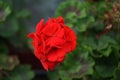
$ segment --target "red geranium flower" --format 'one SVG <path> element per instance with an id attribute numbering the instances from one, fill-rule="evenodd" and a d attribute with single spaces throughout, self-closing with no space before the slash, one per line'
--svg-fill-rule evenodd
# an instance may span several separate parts
<path id="1" fill-rule="evenodd" d="M 49 70 L 48 69 L 52 70 L 57 64 L 61 62 L 65 59 L 65 55 L 69 52 L 70 52 L 75 49 L 76 45 L 76 36 L 74 31 L 70 28 L 64 24 L 64 21 L 62 17 L 57 17 L 59 18 L 51 18 L 45 23 L 44 24 L 44 19 L 43 19 L 37 24 L 36 28 L 36 32 L 34 33 L 32 33 L 28 34 L 28 38 L 32 38 L 33 39 L 32 44 L 34 47 L 34 51 L 35 55 L 41 62 L 45 70 Z"/>

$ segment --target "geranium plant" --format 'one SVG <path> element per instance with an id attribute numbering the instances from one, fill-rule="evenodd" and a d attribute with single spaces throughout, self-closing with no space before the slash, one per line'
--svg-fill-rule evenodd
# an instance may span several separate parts
<path id="1" fill-rule="evenodd" d="M 120 72 L 120 5 L 119 1 L 115 0 L 87 0 L 83 1 L 77 0 L 66 0 L 66 1 L 60 4 L 56 12 L 56 17 L 59 16 L 63 16 L 67 25 L 74 29 L 77 35 L 77 46 L 75 50 L 71 53 L 66 56 L 66 58 L 63 63 L 60 63 L 54 70 L 49 72 L 50 73 L 49 76 L 51 79 L 52 80 L 120 80 L 120 76 L 119 78 Z"/>
<path id="2" fill-rule="evenodd" d="M 79 0 L 65 0 L 67 1 L 61 3 L 58 8 L 55 14 L 56 18 L 51 18 L 45 23 L 44 24 L 44 20 L 41 20 L 36 27 L 36 32 L 34 33 L 29 33 L 28 37 L 33 39 L 32 44 L 34 46 L 34 50 L 35 56 L 39 59 L 43 66 L 47 71 L 50 69 L 49 74 L 48 74 L 51 80 L 120 80 L 120 28 L 120 2 L 116 0 L 117 1 L 109 0 Z M 69 54 L 66 55 L 66 53 L 72 51 L 73 49 L 74 51 Z M 77 38 L 77 44 L 76 41 L 76 36 Z M 58 16 L 62 16 L 63 17 L 58 17 Z"/>

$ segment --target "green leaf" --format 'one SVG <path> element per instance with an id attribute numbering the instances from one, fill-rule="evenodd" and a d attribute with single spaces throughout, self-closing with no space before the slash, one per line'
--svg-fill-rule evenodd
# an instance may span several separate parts
<path id="1" fill-rule="evenodd" d="M 88 37 L 86 40 L 86 44 L 92 48 L 94 51 L 97 47 L 96 43 L 93 37 Z"/>
<path id="2" fill-rule="evenodd" d="M 76 65 L 72 66 L 71 65 L 71 69 L 70 67 L 69 72 L 73 74 L 76 73 L 81 69 L 82 65 L 80 64 L 78 65 L 74 66 Z"/>
<path id="3" fill-rule="evenodd" d="M 6 17 L 12 12 L 9 6 L 7 8 L 6 6 L 5 13 L 5 17 Z M 5 18 L 4 17 L 4 19 L 5 19 Z"/>
<path id="4" fill-rule="evenodd" d="M 0 22 L 3 21 L 5 21 L 7 17 L 11 12 L 10 6 L 9 6 L 5 3 L 1 1 L 0 2 Z"/>
<path id="5" fill-rule="evenodd" d="M 0 40 L 0 54 L 8 54 L 9 52 L 8 48 L 6 44 L 3 40 Z"/>
<path id="6" fill-rule="evenodd" d="M 86 45 L 83 45 L 83 47 L 85 50 L 86 51 L 90 53 L 92 53 L 93 52 L 91 47 Z"/>
<path id="7" fill-rule="evenodd" d="M 105 49 L 110 45 L 116 45 L 116 41 L 110 37 L 108 36 L 103 36 L 98 40 L 98 44 L 97 49 L 100 50 Z"/>
<path id="8" fill-rule="evenodd" d="M 66 15 L 66 19 L 68 20 L 72 20 L 76 15 L 76 13 L 74 12 L 68 12 Z"/>
<path id="9" fill-rule="evenodd" d="M 50 79 L 51 80 L 59 80 L 60 77 L 57 71 L 50 71 L 49 70 L 48 75 Z"/>
<path id="10" fill-rule="evenodd" d="M 91 24 L 90 28 L 93 29 L 95 29 L 96 31 L 105 30 L 103 29 L 107 26 L 102 22 L 99 22 L 101 21 L 95 19 L 95 21 Z M 99 28 L 98 26 L 99 24 Z"/>
<path id="11" fill-rule="evenodd" d="M 96 6 L 96 9 L 99 15 L 98 16 L 103 14 L 106 10 L 107 9 L 108 10 L 109 9 L 106 2 L 104 1 L 100 1 L 102 2 L 96 3 L 97 8 Z"/>
<path id="12" fill-rule="evenodd" d="M 10 78 L 9 76 L 10 80 L 31 80 L 34 76 L 34 72 L 31 70 L 29 65 L 25 65 L 21 66 L 20 65 L 16 67 L 11 73 Z"/>
<path id="13" fill-rule="evenodd" d="M 95 20 L 93 16 L 89 16 L 88 19 L 88 23 L 89 25 L 94 22 L 95 22 Z"/>
<path id="14" fill-rule="evenodd" d="M 100 53 L 107 57 L 109 56 L 112 51 L 111 47 L 109 46 L 108 48 L 100 51 Z"/>
<path id="15" fill-rule="evenodd" d="M 73 79 L 69 76 L 68 76 L 67 72 L 60 70 L 59 73 L 61 80 L 71 80 Z"/>
<path id="16" fill-rule="evenodd" d="M 81 51 L 82 54 L 80 54 L 81 57 L 85 59 L 88 59 L 89 55 L 89 52 L 88 51 L 84 52 L 86 51 L 83 52 Z"/>
<path id="17" fill-rule="evenodd" d="M 24 10 L 20 10 L 22 11 L 16 13 L 16 17 L 19 18 L 26 18 L 30 17 L 31 14 L 29 13 L 31 12 L 25 9 Z"/>
<path id="18" fill-rule="evenodd" d="M 11 19 L 3 24 L 0 25 L 1 26 L 0 29 L 0 36 L 5 37 L 10 37 L 16 34 L 14 33 L 17 32 L 19 28 L 19 25 L 18 20 L 13 17 Z"/>
<path id="19" fill-rule="evenodd" d="M 81 60 L 81 64 L 75 66 L 70 68 L 68 71 L 69 74 L 71 78 L 78 78 L 78 79 L 85 75 L 92 75 L 93 73 L 93 67 L 95 63 L 93 59 L 92 61 L 92 58 L 87 59 L 89 60 L 82 59 L 84 60 Z M 70 72 L 70 69 L 72 69 L 72 72 Z M 82 57 L 81 56 L 81 58 L 82 58 Z M 66 70 L 66 72 L 67 72 L 67 71 Z"/>
<path id="20" fill-rule="evenodd" d="M 87 59 L 88 69 L 85 73 L 87 75 L 92 75 L 94 71 L 93 68 L 94 64 L 95 66 L 95 61 L 91 58 L 90 57 Z"/>
<path id="21" fill-rule="evenodd" d="M 102 38 L 100 39 L 99 39 L 97 47 L 98 50 L 100 50 L 104 49 L 108 47 L 108 41 L 105 40 L 107 39 Z"/>
<path id="22" fill-rule="evenodd" d="M 120 80 L 120 69 L 116 69 L 114 75 L 114 79 L 112 80 Z"/>
<path id="23" fill-rule="evenodd" d="M 106 64 L 107 65 L 99 65 L 95 66 L 95 68 L 97 72 L 99 75 L 100 76 L 103 78 L 112 77 L 114 69 L 114 66 L 110 66 Z"/>
<path id="24" fill-rule="evenodd" d="M 119 80 L 120 78 L 120 63 L 119 63 L 117 68 L 115 70 L 113 74 L 113 80 Z"/>
<path id="25" fill-rule="evenodd" d="M 85 32 L 87 28 L 87 25 L 83 23 L 78 26 L 77 27 L 78 31 L 81 32 Z"/>
<path id="26" fill-rule="evenodd" d="M 72 28 L 73 27 L 75 26 L 71 23 L 66 23 L 66 25 Z"/>
<path id="27" fill-rule="evenodd" d="M 83 8 L 80 12 L 80 14 L 79 18 L 85 18 L 87 15 L 85 7 L 84 10 Z"/>

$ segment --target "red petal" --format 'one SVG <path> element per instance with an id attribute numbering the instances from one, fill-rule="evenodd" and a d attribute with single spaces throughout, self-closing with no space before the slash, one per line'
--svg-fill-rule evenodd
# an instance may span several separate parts
<path id="1" fill-rule="evenodd" d="M 38 36 L 43 28 L 44 24 L 44 19 L 40 19 L 42 20 L 37 24 L 36 29 L 36 33 Z"/>
<path id="2" fill-rule="evenodd" d="M 76 35 L 74 31 L 70 28 L 66 26 L 64 26 L 65 31 L 65 35 L 66 43 L 63 48 L 63 50 L 64 48 L 66 52 L 70 52 L 75 49 L 76 45 Z"/>
<path id="3" fill-rule="evenodd" d="M 48 71 L 48 69 L 53 70 L 54 68 L 57 64 L 56 62 L 43 61 L 41 61 L 42 64 L 45 70 Z"/>
<path id="4" fill-rule="evenodd" d="M 52 70 L 54 69 L 57 64 L 56 62 L 46 62 L 48 66 L 49 69 Z"/>
<path id="5" fill-rule="evenodd" d="M 55 62 L 60 62 L 64 60 L 66 54 L 64 50 L 61 49 L 55 50 L 54 49 L 47 55 L 48 61 Z"/>
<path id="6" fill-rule="evenodd" d="M 33 39 L 32 44 L 34 48 L 34 52 L 35 56 L 39 59 L 41 58 L 43 54 L 42 55 L 43 51 L 43 43 L 42 42 L 35 33 L 32 33 L 28 35 L 28 37 Z"/>
<path id="7" fill-rule="evenodd" d="M 65 43 L 63 48 L 66 52 L 70 52 L 75 49 L 76 45 L 76 41 L 72 41 L 74 42 L 67 42 Z"/>
<path id="8" fill-rule="evenodd" d="M 46 44 L 47 46 L 59 48 L 62 47 L 65 42 L 65 40 L 57 37 L 52 37 L 46 40 Z"/>
<path id="9" fill-rule="evenodd" d="M 72 44 L 70 43 L 65 43 L 63 47 L 63 49 L 67 52 L 71 52 L 72 50 Z"/>
<path id="10" fill-rule="evenodd" d="M 43 53 L 42 51 L 43 49 L 42 50 L 43 46 L 34 46 L 34 55 L 39 59 L 44 59 L 42 58 L 44 54 Z"/>
<path id="11" fill-rule="evenodd" d="M 57 20 L 54 18 L 49 18 L 46 23 L 46 25 L 48 25 L 55 22 Z"/>
<path id="12" fill-rule="evenodd" d="M 48 36 L 54 36 L 59 29 L 60 29 L 60 25 L 55 23 L 48 23 L 50 24 L 46 25 L 42 32 Z"/>
<path id="13" fill-rule="evenodd" d="M 55 36 L 60 38 L 64 38 L 64 31 L 66 31 L 62 28 L 58 31 L 57 31 Z"/>
<path id="14" fill-rule="evenodd" d="M 76 40 L 76 35 L 74 31 L 70 28 L 66 26 L 64 26 L 65 32 L 65 36 L 67 40 L 68 41 L 72 41 Z"/>
<path id="15" fill-rule="evenodd" d="M 46 61 L 41 61 L 42 64 L 45 70 L 48 71 L 48 63 L 44 62 Z"/>
<path id="16" fill-rule="evenodd" d="M 64 20 L 62 16 L 60 16 L 57 18 L 57 22 L 62 23 L 64 24 Z"/>
<path id="17" fill-rule="evenodd" d="M 30 33 L 26 36 L 29 38 L 34 38 L 34 33 Z"/>

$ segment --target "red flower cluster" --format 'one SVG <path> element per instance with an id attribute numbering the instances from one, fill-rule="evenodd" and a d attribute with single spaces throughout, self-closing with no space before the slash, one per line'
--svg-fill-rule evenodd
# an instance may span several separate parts
<path id="1" fill-rule="evenodd" d="M 76 45 L 76 36 L 74 31 L 64 24 L 64 21 L 62 17 L 57 17 L 59 18 L 50 18 L 45 24 L 43 19 L 37 24 L 36 29 L 36 33 L 32 33 L 28 34 L 28 38 L 32 38 L 33 39 L 32 44 L 34 47 L 34 51 L 35 55 L 41 62 L 45 70 L 49 70 L 48 69 L 52 70 L 56 65 L 64 60 L 65 56 L 68 53 L 66 52 L 70 52 L 75 49 Z"/>

